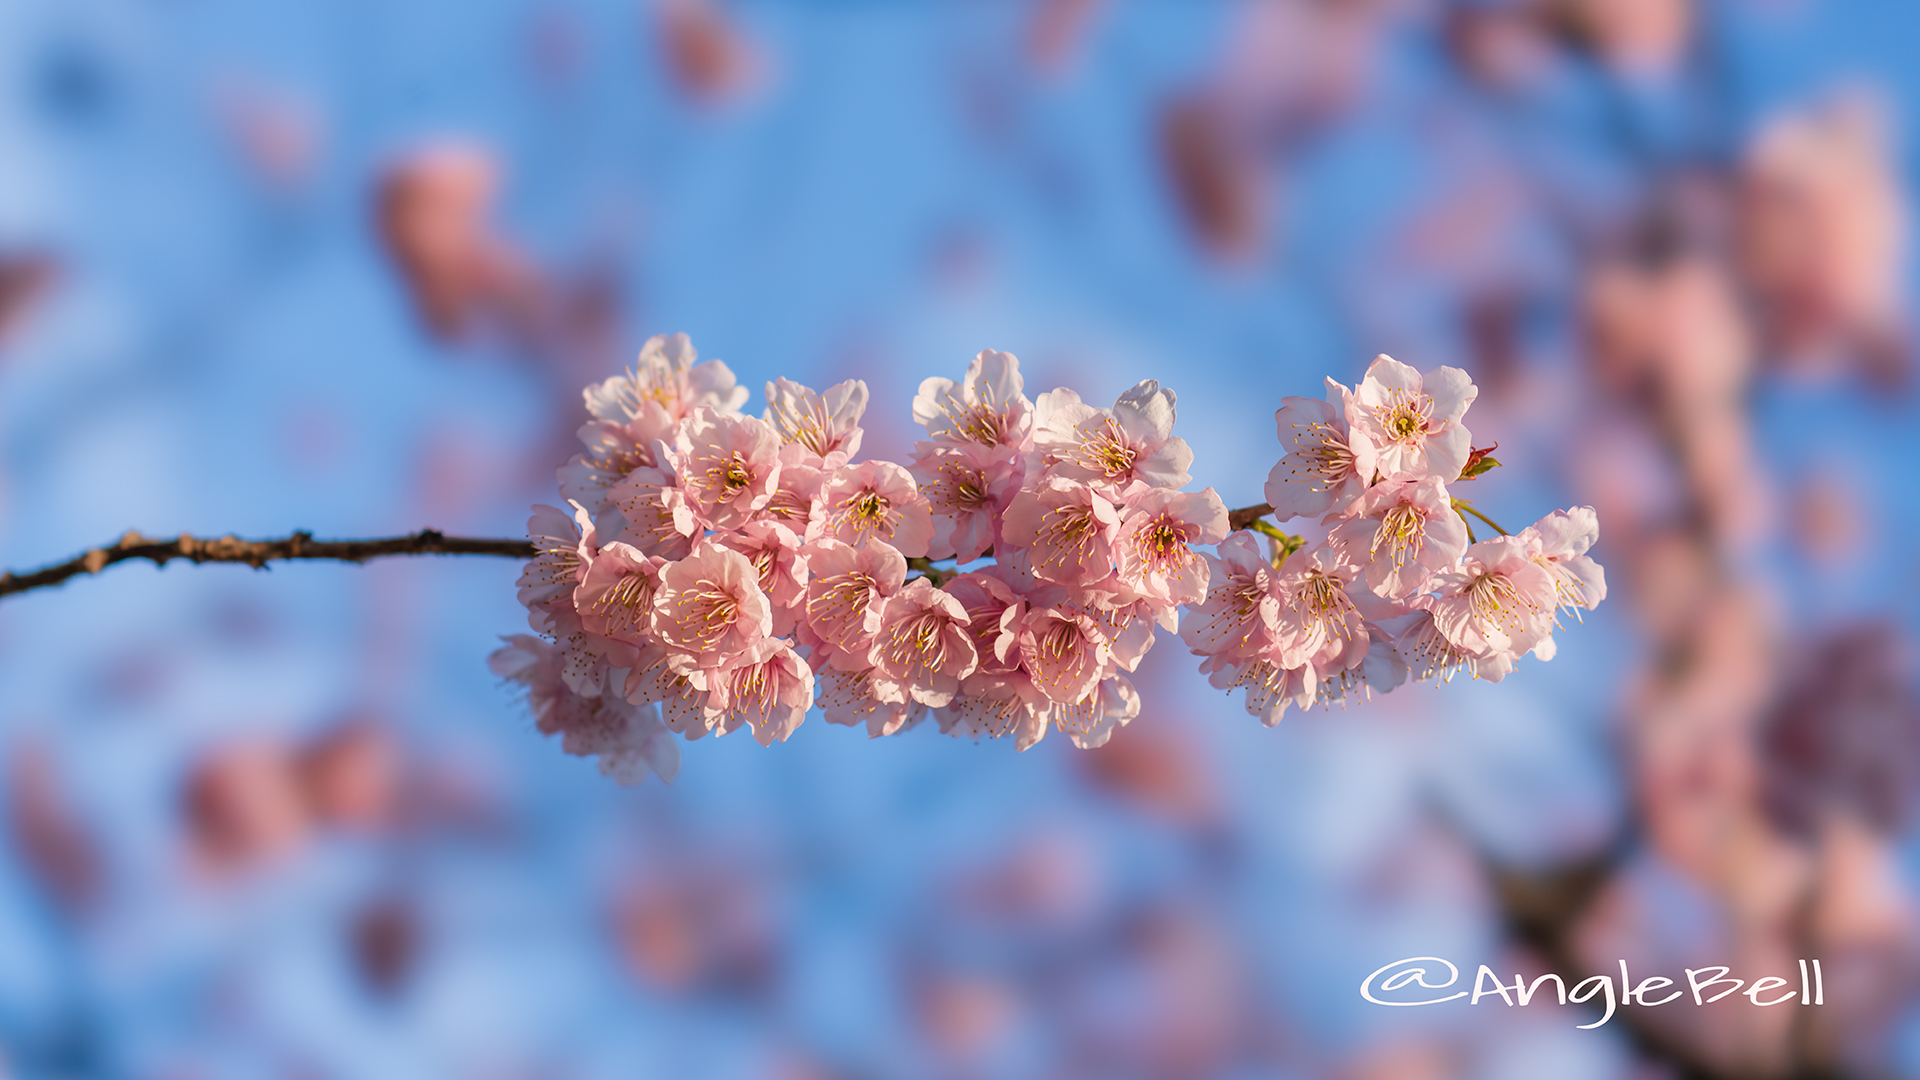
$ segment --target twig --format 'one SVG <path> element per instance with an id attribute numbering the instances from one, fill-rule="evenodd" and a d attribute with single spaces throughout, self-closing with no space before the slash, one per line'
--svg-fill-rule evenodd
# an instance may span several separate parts
<path id="1" fill-rule="evenodd" d="M 106 567 L 126 560 L 145 559 L 162 566 L 174 558 L 187 559 L 197 564 L 211 562 L 244 563 L 261 570 L 271 561 L 320 559 L 354 562 L 395 555 L 480 555 L 527 559 L 537 554 L 533 544 L 526 540 L 450 537 L 430 528 L 407 536 L 363 540 L 315 541 L 310 533 L 302 531 L 280 539 L 246 542 L 230 535 L 210 540 L 184 535 L 172 540 L 151 539 L 131 530 L 112 545 L 92 549 L 67 561 L 24 574 L 0 573 L 0 597 L 39 588 L 57 586 L 76 576 L 97 573 Z"/>
<path id="2" fill-rule="evenodd" d="M 1455 509 L 1477 517 L 1493 528 L 1504 537 L 1512 534 L 1488 516 L 1474 508 L 1471 503 L 1461 499 L 1452 499 Z"/>
<path id="3" fill-rule="evenodd" d="M 1271 505 L 1262 503 L 1229 511 L 1229 529 L 1234 531 L 1252 528 L 1253 524 L 1273 512 Z"/>

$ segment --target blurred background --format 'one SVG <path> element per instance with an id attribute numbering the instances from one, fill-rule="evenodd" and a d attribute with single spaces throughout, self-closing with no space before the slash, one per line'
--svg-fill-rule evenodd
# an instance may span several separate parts
<path id="1" fill-rule="evenodd" d="M 1467 424 L 1506 463 L 1469 494 L 1512 529 L 1565 505 L 1597 506 L 1611 599 L 1504 684 L 1419 688 L 1261 728 L 1165 634 L 1141 670 L 1144 713 L 1101 751 L 954 741 L 927 730 L 875 742 L 815 718 L 771 751 L 741 737 L 689 745 L 677 785 L 620 789 L 544 739 L 483 658 L 525 622 L 505 559 L 155 569 L 142 564 L 0 602 L 0 1076 L 15 1078 L 1296 1078 L 1920 1077 L 1920 851 L 1909 812 L 1920 787 L 1914 639 L 1920 571 L 1909 225 L 1920 131 L 1920 10 L 1902 0 L 639 0 L 0 0 L 0 568 L 36 568 L 124 532 L 357 537 L 421 529 L 515 537 L 573 446 L 582 385 L 621 369 L 648 334 L 683 330 L 755 390 L 772 377 L 870 383 L 867 455 L 899 458 L 913 442 L 912 390 L 991 346 L 1020 356 L 1031 393 L 1066 384 L 1099 403 L 1148 376 L 1175 387 L 1197 479 L 1237 507 L 1260 500 L 1280 397 L 1356 379 L 1374 354 L 1467 368 L 1483 390 Z M 1749 980 L 1822 958 L 1826 1005 L 1632 1008 L 1597 1030 L 1581 1007 L 1378 1009 L 1356 993 L 1368 971 L 1415 954 L 1513 972 L 1668 974 L 1716 963 Z"/>

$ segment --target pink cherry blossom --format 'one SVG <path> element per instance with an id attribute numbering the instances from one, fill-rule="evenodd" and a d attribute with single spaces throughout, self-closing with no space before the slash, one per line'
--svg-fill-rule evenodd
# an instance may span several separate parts
<path id="1" fill-rule="evenodd" d="M 1033 404 L 1025 397 L 1017 359 L 1010 353 L 984 350 L 973 359 L 960 383 L 945 378 L 931 377 L 922 382 L 912 405 L 914 420 L 926 428 L 933 441 L 1023 448 L 1031 428 Z"/>
<path id="2" fill-rule="evenodd" d="M 862 380 L 848 380 L 819 392 L 781 377 L 766 384 L 767 408 L 763 418 L 776 429 L 784 444 L 798 446 L 816 461 L 837 454 L 843 461 L 858 452 L 863 432 L 858 424 L 868 402 L 868 388 Z"/>
<path id="3" fill-rule="evenodd" d="M 826 480 L 826 471 L 820 467 L 819 460 L 810 451 L 796 443 L 784 443 L 780 451 L 781 468 L 773 491 L 767 503 L 756 513 L 758 519 L 779 521 L 804 538 L 814 502 Z"/>
<path id="4" fill-rule="evenodd" d="M 879 629 L 884 600 L 898 591 L 905 581 L 906 561 L 898 550 L 875 540 L 858 548 L 826 538 L 805 546 L 809 575 L 804 604 L 804 625 L 818 639 L 864 661 L 873 634 Z"/>
<path id="5" fill-rule="evenodd" d="M 587 449 L 559 470 L 560 490 L 563 498 L 583 504 L 597 516 L 607 502 L 608 490 L 640 467 L 659 467 L 663 454 L 659 451 L 671 445 L 676 424 L 657 401 L 642 402 L 635 416 L 627 422 L 599 419 L 590 420 L 579 429 L 578 436 Z"/>
<path id="6" fill-rule="evenodd" d="M 1515 657 L 1528 651 L 1551 633 L 1553 614 L 1557 607 L 1557 593 L 1553 577 L 1531 558 L 1530 546 L 1518 537 L 1502 536 L 1469 546 L 1459 565 L 1434 576 L 1434 594 L 1417 598 L 1414 605 L 1431 612 L 1436 626 L 1448 641 L 1464 651 L 1483 657 L 1496 652 Z"/>
<path id="7" fill-rule="evenodd" d="M 886 702 L 877 698 L 872 679 L 873 669 L 849 670 L 837 667 L 826 667 L 818 673 L 819 702 L 828 723 L 847 726 L 865 726 L 871 739 L 896 734 L 915 725 L 926 715 L 927 706 L 917 701 Z"/>
<path id="8" fill-rule="evenodd" d="M 1048 607 L 1029 611 L 1019 624 L 1018 638 L 1023 665 L 1037 690 L 1052 702 L 1071 705 L 1087 697 L 1101 679 L 1110 674 L 1111 643 L 1092 618 L 1068 609 Z"/>
<path id="9" fill-rule="evenodd" d="M 814 503 L 807 533 L 809 541 L 826 538 L 857 546 L 879 541 L 899 551 L 904 557 L 925 557 L 934 534 L 930 508 L 906 469 L 890 462 L 869 461 L 854 465 L 844 465 L 830 473 Z"/>
<path id="10" fill-rule="evenodd" d="M 650 634 L 653 602 L 662 569 L 668 560 L 644 554 L 627 543 L 613 542 L 601 548 L 572 594 L 572 600 L 585 630 L 596 635 L 637 645 L 645 644 Z"/>
<path id="11" fill-rule="evenodd" d="M 672 510 L 673 503 L 684 496 L 676 491 L 671 499 L 667 494 L 677 486 L 673 475 L 664 468 L 641 466 L 633 469 L 608 489 L 605 502 L 618 510 L 623 521 L 617 538 L 645 553 L 671 560 L 683 558 L 691 548 L 694 538 L 681 529 Z"/>
<path id="12" fill-rule="evenodd" d="M 540 732 L 563 735 L 562 749 L 569 754 L 598 757 L 600 771 L 623 785 L 639 784 L 650 771 L 670 784 L 680 768 L 680 751 L 662 725 L 657 707 L 632 705 L 610 694 L 584 698 L 568 689 L 560 677 L 560 655 L 553 644 L 524 634 L 506 638 L 507 645 L 490 655 L 488 665 L 496 674 L 526 687 L 530 709 Z"/>
<path id="13" fill-rule="evenodd" d="M 977 669 L 978 659 L 967 610 L 956 597 L 937 589 L 925 578 L 916 578 L 886 600 L 871 650 L 874 692 L 881 700 L 892 702 L 913 700 L 935 707 L 947 704 L 958 690 L 960 681 Z"/>
<path id="14" fill-rule="evenodd" d="M 744 555 L 711 542 L 702 542 L 684 559 L 662 568 L 651 621 L 652 636 L 686 655 L 691 666 L 703 668 L 726 667 L 772 631 L 772 612 L 767 596 L 760 590 L 758 570 Z"/>
<path id="15" fill-rule="evenodd" d="M 1244 704 L 1246 711 L 1271 728 L 1280 721 L 1288 704 L 1304 710 L 1314 704 L 1318 681 L 1311 666 L 1284 668 L 1268 657 L 1249 657 L 1224 653 L 1207 657 L 1201 664 L 1201 671 L 1208 674 L 1212 685 L 1222 690 L 1245 689 Z"/>
<path id="16" fill-rule="evenodd" d="M 1434 573 L 1453 565 L 1468 546 L 1467 530 L 1440 478 L 1431 476 L 1418 481 L 1387 481 L 1370 488 L 1352 508 L 1353 517 L 1336 527 L 1328 537 L 1347 561 L 1364 566 L 1367 586 L 1379 595 L 1397 599 L 1422 591 Z"/>
<path id="17" fill-rule="evenodd" d="M 1274 645 L 1280 602 L 1278 572 L 1259 550 L 1251 532 L 1242 531 L 1233 533 L 1217 546 L 1217 555 L 1206 555 L 1210 568 L 1210 587 L 1203 602 L 1192 608 L 1180 627 L 1180 637 L 1195 654 L 1252 657 L 1263 654 Z"/>
<path id="18" fill-rule="evenodd" d="M 759 587 L 768 597 L 773 610 L 775 636 L 782 636 L 791 631 L 798 607 L 804 599 L 809 569 L 800 538 L 792 529 L 779 521 L 762 519 L 749 522 L 736 531 L 712 536 L 713 543 L 737 551 L 747 557 L 757 570 Z"/>
<path id="19" fill-rule="evenodd" d="M 536 505 L 528 522 L 528 537 L 538 553 L 526 565 L 519 580 L 518 601 L 530 610 L 535 622 L 533 629 L 544 632 L 546 628 L 536 613 L 560 596 L 569 597 L 584 575 L 587 559 L 598 544 L 585 538 L 594 534 L 592 519 L 583 508 L 578 508 L 572 517 L 552 506 Z"/>
<path id="20" fill-rule="evenodd" d="M 916 456 L 911 471 L 929 503 L 934 529 L 929 553 L 934 559 L 956 558 L 961 564 L 977 560 L 997 543 L 1000 519 L 1022 480 L 1023 463 L 1018 451 L 1010 447 L 922 441 L 916 444 Z"/>
<path id="21" fill-rule="evenodd" d="M 1027 604 L 997 575 L 998 566 L 961 575 L 945 583 L 941 588 L 958 601 L 967 614 L 969 632 L 977 655 L 979 672 L 1002 673 L 1016 669 L 1019 662 L 1017 634 L 1014 628 L 1019 618 L 1025 614 Z"/>
<path id="22" fill-rule="evenodd" d="M 1490 652 L 1483 656 L 1463 649 L 1452 642 L 1441 632 L 1430 612 L 1422 611 L 1398 634 L 1397 649 L 1409 667 L 1411 677 L 1418 681 L 1450 682 L 1457 673 L 1465 670 L 1471 678 L 1499 682 L 1514 668 L 1514 656 L 1503 652 Z"/>
<path id="23" fill-rule="evenodd" d="M 1083 404 L 1075 392 L 1062 388 L 1041 396 L 1035 412 L 1034 448 L 1046 473 L 1119 489 L 1137 480 L 1152 486 L 1179 489 L 1192 479 L 1187 470 L 1194 457 L 1184 440 L 1171 435 L 1175 420 L 1175 393 L 1149 378 L 1122 394 L 1110 411 Z"/>
<path id="24" fill-rule="evenodd" d="M 768 503 L 778 483 L 780 438 L 772 426 L 757 418 L 723 414 L 704 408 L 693 411 L 681 429 L 674 461 L 680 485 L 666 493 L 677 529 L 692 537 L 701 529 L 731 529 L 743 524 Z"/>
<path id="25" fill-rule="evenodd" d="M 1340 515 L 1367 489 L 1376 471 L 1374 444 L 1369 438 L 1355 436 L 1347 419 L 1354 409 L 1352 391 L 1328 377 L 1325 401 L 1287 395 L 1275 416 L 1279 438 L 1286 451 L 1270 473 L 1265 486 L 1265 498 L 1279 520 L 1328 514 Z"/>
<path id="26" fill-rule="evenodd" d="M 1167 629 L 1173 629 L 1175 606 L 1199 603 L 1206 594 L 1210 571 L 1204 557 L 1192 549 L 1195 544 L 1216 545 L 1228 535 L 1228 510 L 1211 487 L 1197 493 L 1184 493 L 1158 488 L 1142 488 L 1126 496 L 1116 540 L 1119 582 L 1134 594 L 1160 606 L 1167 614 Z"/>
<path id="27" fill-rule="evenodd" d="M 720 414 L 736 414 L 748 396 L 748 389 L 736 385 L 736 380 L 729 367 L 717 359 L 694 364 L 696 354 L 686 334 L 656 335 L 645 342 L 632 369 L 624 376 L 616 376 L 584 390 L 587 407 L 596 418 L 624 424 L 636 419 L 649 401 L 660 405 L 674 421 L 682 420 L 698 408 L 709 408 Z"/>
<path id="28" fill-rule="evenodd" d="M 1090 486 L 1074 480 L 1056 477 L 1042 481 L 1038 487 L 1025 489 L 1013 498 L 1002 524 L 1002 535 L 1008 543 L 1029 549 L 1033 574 L 1044 580 L 1066 585 L 1094 585 L 1112 575 L 1113 544 L 1118 534 L 1120 520 L 1114 503 Z"/>
<path id="29" fill-rule="evenodd" d="M 1042 739 L 1048 729 L 1048 715 L 1052 704 L 1036 688 L 1024 672 L 1014 669 L 1005 672 L 977 673 L 963 681 L 959 695 L 937 713 L 942 732 L 961 738 L 997 738 L 1013 734 L 1017 751 L 1024 751 Z"/>
<path id="30" fill-rule="evenodd" d="M 1291 669 L 1312 666 L 1316 672 L 1343 670 L 1361 663 L 1371 642 L 1362 614 L 1347 588 L 1360 580 L 1363 570 L 1328 543 L 1290 556 L 1280 570 L 1281 602 L 1277 616 L 1278 660 L 1283 668 Z"/>
<path id="31" fill-rule="evenodd" d="M 698 670 L 691 676 L 696 686 L 704 684 L 708 692 L 706 708 L 709 727 L 717 734 L 725 734 L 742 726 L 750 726 L 762 746 L 786 740 L 803 720 L 814 699 L 814 673 L 788 642 L 775 638 L 761 638 L 746 649 L 734 662 L 723 668 Z"/>
<path id="32" fill-rule="evenodd" d="M 1577 507 L 1564 511 L 1555 510 L 1517 535 L 1531 549 L 1533 559 L 1547 569 L 1554 581 L 1558 605 L 1563 609 L 1583 608 L 1590 610 L 1606 597 L 1604 569 L 1586 553 L 1598 537 L 1598 517 L 1592 507 Z"/>
<path id="33" fill-rule="evenodd" d="M 1459 422 L 1479 392 L 1463 370 L 1442 366 L 1424 375 L 1384 354 L 1374 360 L 1361 384 L 1354 391 L 1349 418 L 1355 432 L 1372 443 L 1376 452 L 1376 469 L 1382 478 L 1416 480 L 1430 475 L 1449 483 L 1458 477 L 1470 452 L 1470 432 Z"/>
<path id="34" fill-rule="evenodd" d="M 1106 744 L 1115 728 L 1123 726 L 1138 716 L 1141 706 L 1139 693 L 1125 676 L 1116 674 L 1098 683 L 1090 693 L 1072 704 L 1052 703 L 1044 716 L 1082 749 L 1094 749 Z"/>

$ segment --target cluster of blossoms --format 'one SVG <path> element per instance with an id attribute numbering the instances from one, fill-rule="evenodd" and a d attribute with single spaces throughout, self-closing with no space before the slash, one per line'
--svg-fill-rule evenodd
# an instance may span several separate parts
<path id="1" fill-rule="evenodd" d="M 857 460 L 868 388 L 853 380 L 819 391 L 782 379 L 768 384 L 761 417 L 741 411 L 748 393 L 720 361 L 697 362 L 685 335 L 650 339 L 633 370 L 586 390 L 585 451 L 559 472 L 571 513 L 537 506 L 528 531 L 538 551 L 519 582 L 534 635 L 516 636 L 490 660 L 495 672 L 526 685 L 540 727 L 624 782 L 678 771 L 678 741 L 748 727 L 763 745 L 787 739 L 817 703 L 828 721 L 890 736 L 933 716 L 943 733 L 969 738 L 1010 736 L 1024 750 L 1056 726 L 1082 748 L 1099 746 L 1140 711 L 1130 679 L 1160 629 L 1178 629 L 1222 685 L 1249 686 L 1249 707 L 1275 720 L 1287 700 L 1308 704 L 1365 683 L 1386 690 L 1406 677 L 1405 653 L 1424 669 L 1501 677 L 1521 651 L 1545 655 L 1558 602 L 1592 605 L 1605 587 L 1585 551 L 1595 533 L 1591 510 L 1547 519 L 1523 536 L 1470 548 L 1441 480 L 1460 476 L 1469 446 L 1459 420 L 1473 389 L 1458 372 L 1440 368 L 1424 392 L 1420 376 L 1383 357 L 1356 394 L 1339 387 L 1337 407 L 1290 399 L 1279 420 L 1290 449 L 1269 486 L 1281 517 L 1311 513 L 1339 523 L 1324 542 L 1296 555 L 1293 537 L 1263 557 L 1211 489 L 1186 493 L 1192 452 L 1174 435 L 1175 393 L 1147 379 L 1102 409 L 1061 388 L 1029 400 L 1013 355 L 982 351 L 959 380 L 926 379 L 912 405 L 927 434 L 909 464 Z"/>
<path id="2" fill-rule="evenodd" d="M 1387 692 L 1410 678 L 1450 680 L 1457 672 L 1499 682 L 1525 653 L 1551 660 L 1560 612 L 1593 607 L 1606 596 L 1603 569 L 1586 553 L 1599 535 L 1597 515 L 1588 507 L 1553 512 L 1522 531 L 1475 542 L 1466 514 L 1485 518 L 1447 489 L 1498 464 L 1472 446 L 1462 418 L 1478 392 L 1463 370 L 1443 366 L 1423 374 L 1382 354 L 1352 390 L 1329 377 L 1325 401 L 1287 396 L 1275 417 L 1285 453 L 1269 474 L 1265 493 L 1275 518 L 1317 520 L 1312 543 L 1260 523 L 1273 540 L 1264 556 L 1251 532 L 1236 532 L 1210 557 L 1210 589 L 1180 630 L 1217 687 L 1246 689 L 1246 710 L 1272 726 L 1287 708 L 1341 700 L 1354 691 Z"/>

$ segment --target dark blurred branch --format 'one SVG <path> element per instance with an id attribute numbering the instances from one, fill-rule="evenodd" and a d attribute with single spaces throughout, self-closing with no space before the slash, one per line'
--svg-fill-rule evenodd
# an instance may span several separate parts
<path id="1" fill-rule="evenodd" d="M 1253 527 L 1254 523 L 1273 512 L 1270 505 L 1262 503 L 1229 511 L 1229 530 L 1241 530 Z"/>
<path id="2" fill-rule="evenodd" d="M 173 540 L 149 539 L 131 530 L 112 546 L 91 549 L 68 561 L 24 574 L 0 573 L 0 597 L 33 589 L 59 585 L 78 575 L 97 573 L 106 567 L 126 560 L 145 559 L 161 566 L 176 558 L 199 562 L 243 563 L 259 569 L 274 560 L 334 560 L 359 563 L 375 558 L 400 555 L 480 555 L 527 559 L 537 554 L 533 545 L 527 540 L 448 537 L 436 530 L 427 529 L 407 536 L 363 540 L 315 541 L 309 532 L 297 532 L 286 538 L 250 542 L 229 536 L 206 540 L 184 534 Z"/>

